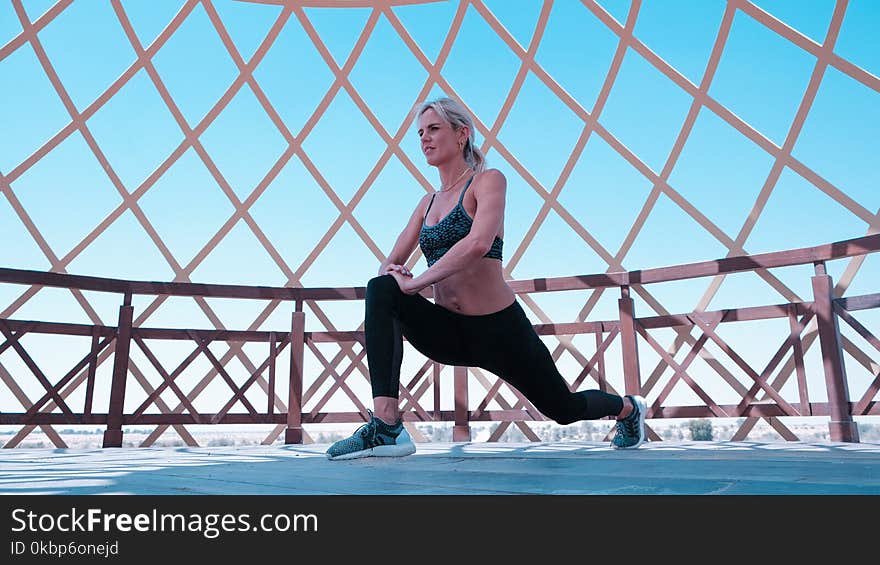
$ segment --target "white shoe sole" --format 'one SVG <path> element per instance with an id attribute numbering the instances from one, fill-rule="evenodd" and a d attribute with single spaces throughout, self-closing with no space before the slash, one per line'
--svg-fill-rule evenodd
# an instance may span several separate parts
<path id="1" fill-rule="evenodd" d="M 395 444 L 391 445 L 383 445 L 355 452 L 340 455 L 334 457 L 327 454 L 328 460 L 344 460 L 371 457 L 402 457 L 414 454 L 417 448 L 405 428 L 398 436 Z"/>
<path id="2" fill-rule="evenodd" d="M 645 422 L 645 417 L 647 410 L 647 405 L 645 399 L 641 396 L 637 395 L 633 395 L 633 399 L 638 407 L 639 411 L 639 439 L 637 443 L 631 446 L 625 447 L 613 445 L 614 449 L 634 449 L 645 443 L 646 439 Z"/>

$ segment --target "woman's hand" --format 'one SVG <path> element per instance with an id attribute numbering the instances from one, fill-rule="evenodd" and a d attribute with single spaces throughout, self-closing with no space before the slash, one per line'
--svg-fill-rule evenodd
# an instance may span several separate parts
<path id="1" fill-rule="evenodd" d="M 396 281 L 399 287 L 402 292 L 409 295 L 416 294 L 420 289 L 413 284 L 413 276 L 411 272 L 403 266 L 399 265 L 389 265 L 385 273 L 391 275 Z"/>
<path id="2" fill-rule="evenodd" d="M 412 273 L 403 265 L 395 264 L 388 264 L 380 274 L 380 275 L 389 274 L 393 272 L 397 272 L 401 274 L 406 277 L 413 277 Z"/>

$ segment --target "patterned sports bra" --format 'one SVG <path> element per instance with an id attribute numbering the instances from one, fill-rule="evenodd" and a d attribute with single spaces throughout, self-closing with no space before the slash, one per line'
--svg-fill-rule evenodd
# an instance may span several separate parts
<path id="1" fill-rule="evenodd" d="M 419 237 L 419 244 L 429 267 L 442 257 L 453 245 L 462 239 L 469 233 L 473 223 L 472 219 L 465 210 L 463 203 L 464 194 L 473 180 L 473 176 L 468 181 L 461 193 L 458 203 L 449 213 L 436 224 L 430 226 L 426 224 L 428 212 L 433 204 L 435 193 L 426 211 Z M 501 260 L 502 256 L 503 240 L 496 235 L 490 249 L 483 257 Z"/>

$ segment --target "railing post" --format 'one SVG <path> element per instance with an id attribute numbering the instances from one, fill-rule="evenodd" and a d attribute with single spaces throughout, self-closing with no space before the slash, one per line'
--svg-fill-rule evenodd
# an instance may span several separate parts
<path id="1" fill-rule="evenodd" d="M 620 327 L 625 393 L 634 395 L 641 393 L 640 373 L 634 311 L 634 302 L 630 295 L 629 286 L 623 285 L 621 289 L 621 297 L 619 301 Z"/>
<path id="2" fill-rule="evenodd" d="M 838 321 L 833 309 L 833 288 L 831 277 L 826 273 L 825 264 L 821 261 L 815 263 L 815 274 L 812 278 L 814 300 L 813 307 L 817 322 L 831 418 L 829 424 L 830 437 L 832 441 L 859 443 L 858 427 L 851 417 L 848 385 L 840 337 Z"/>
<path id="3" fill-rule="evenodd" d="M 439 422 L 442 418 L 441 411 L 441 390 L 440 386 L 441 382 L 440 376 L 441 370 L 441 365 L 434 361 L 432 364 L 433 383 L 434 420 Z"/>
<path id="4" fill-rule="evenodd" d="M 291 355 L 287 423 L 287 428 L 285 432 L 285 444 L 301 444 L 303 440 L 302 415 L 302 401 L 304 366 L 305 322 L 305 315 L 302 309 L 302 300 L 296 300 L 296 310 L 292 315 L 292 324 L 290 338 Z"/>
<path id="5" fill-rule="evenodd" d="M 96 324 L 92 329 L 92 337 L 87 374 L 87 380 L 83 414 L 84 421 L 91 421 L 97 365 L 97 352 L 100 336 L 100 328 Z"/>
<path id="6" fill-rule="evenodd" d="M 267 414 L 270 418 L 274 414 L 276 379 L 276 353 L 277 335 L 275 331 L 270 331 L 269 336 L 269 371 L 267 397 Z"/>
<path id="7" fill-rule="evenodd" d="M 132 296 L 128 291 L 124 296 L 124 302 L 120 308 L 114 354 L 114 362 L 107 420 L 107 426 L 103 438 L 103 447 L 121 447 L 123 436 L 122 428 L 124 409 L 125 390 L 128 373 L 130 344 L 133 315 Z"/>
<path id="8" fill-rule="evenodd" d="M 453 442 L 469 442 L 471 439 L 471 431 L 469 423 L 468 398 L 468 368 L 463 366 L 454 366 L 454 417 Z"/>

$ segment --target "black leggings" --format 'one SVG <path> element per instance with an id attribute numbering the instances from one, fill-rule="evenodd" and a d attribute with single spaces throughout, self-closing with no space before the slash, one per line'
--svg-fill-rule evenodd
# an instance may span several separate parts
<path id="1" fill-rule="evenodd" d="M 484 368 L 498 376 L 521 392 L 543 415 L 561 424 L 618 415 L 623 406 L 622 397 L 597 390 L 572 392 L 558 371 L 549 351 L 534 329 L 518 301 L 495 313 L 484 315 L 464 315 L 453 312 L 431 302 L 419 294 L 410 295 L 404 294 L 391 274 L 370 279 L 367 287 L 365 324 L 366 346 L 373 397 L 398 397 L 403 348 L 402 335 L 423 355 L 441 364 Z"/>

